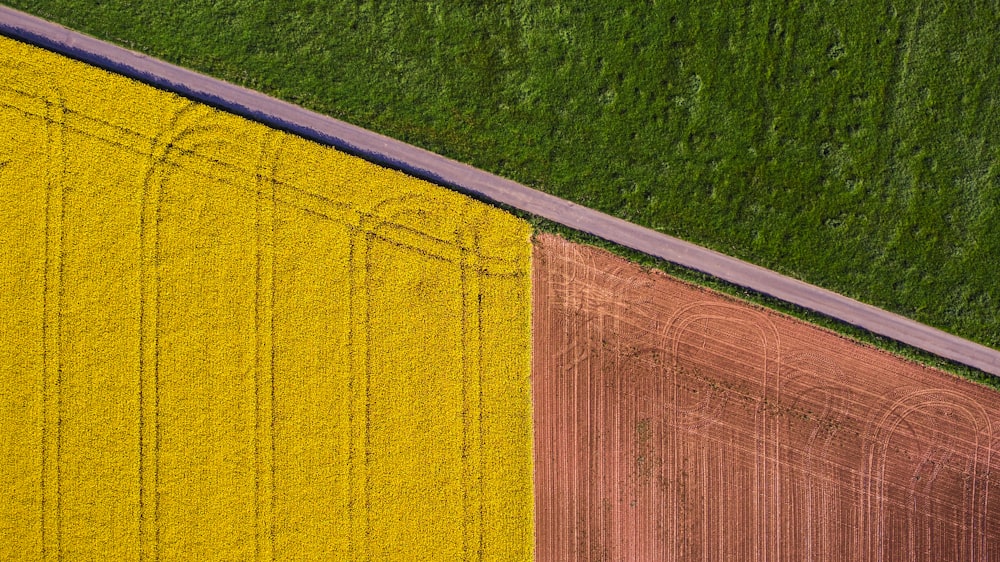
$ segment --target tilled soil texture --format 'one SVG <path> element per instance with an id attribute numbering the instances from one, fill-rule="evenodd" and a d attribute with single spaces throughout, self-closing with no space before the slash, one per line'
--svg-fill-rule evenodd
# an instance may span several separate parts
<path id="1" fill-rule="evenodd" d="M 1000 467 L 994 424 L 1000 417 L 996 392 L 842 338 L 823 329 L 642 269 L 604 251 L 540 235 L 534 254 L 534 337 L 533 392 L 535 419 L 536 550 L 539 561 L 574 560 L 987 560 L 1000 558 L 1000 491 L 990 473 Z"/>

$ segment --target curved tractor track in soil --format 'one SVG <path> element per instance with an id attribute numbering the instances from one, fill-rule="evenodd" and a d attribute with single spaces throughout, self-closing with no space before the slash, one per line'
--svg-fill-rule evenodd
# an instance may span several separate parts
<path id="1" fill-rule="evenodd" d="M 602 250 L 574 244 L 553 236 L 539 236 L 534 253 L 533 399 L 535 420 L 536 552 L 539 561 L 572 560 L 995 560 L 1000 558 L 1000 490 L 991 473 L 1000 468 L 997 427 L 1000 411 L 994 391 L 858 343 L 821 328 L 635 266 Z"/>
<path id="2" fill-rule="evenodd" d="M 373 162 L 454 189 L 477 198 L 506 205 L 650 255 L 701 272 L 851 324 L 942 357 L 1000 376 L 1000 352 L 849 298 L 702 247 L 660 233 L 541 192 L 456 161 L 245 88 L 230 84 L 96 39 L 24 13 L 0 5 L 0 33 L 222 109 L 345 151 Z"/>

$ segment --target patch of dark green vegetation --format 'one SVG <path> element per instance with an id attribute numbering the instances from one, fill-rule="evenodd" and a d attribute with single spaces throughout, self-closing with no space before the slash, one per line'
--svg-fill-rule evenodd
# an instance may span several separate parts
<path id="1" fill-rule="evenodd" d="M 921 364 L 937 368 L 996 390 L 1000 390 L 1000 378 L 971 367 L 954 362 L 842 321 L 718 279 L 700 272 L 688 269 L 585 233 L 573 230 L 553 222 L 521 213 L 521 217 L 533 223 L 537 231 L 554 233 L 573 241 L 598 247 L 623 257 L 648 270 L 657 270 L 693 284 L 709 288 L 737 299 L 780 312 L 822 327 L 857 341 Z M 507 209 L 516 214 L 517 210 Z"/>
<path id="2" fill-rule="evenodd" d="M 954 5 L 927 0 L 874 3 L 811 1 L 730 3 L 665 1 L 605 4 L 575 0 L 486 3 L 462 1 L 192 1 L 5 0 L 10 5 L 105 39 L 290 101 L 468 163 L 559 196 L 859 299 L 996 348 L 1000 348 L 1000 63 L 1000 14 L 992 3 L 973 0 Z"/>

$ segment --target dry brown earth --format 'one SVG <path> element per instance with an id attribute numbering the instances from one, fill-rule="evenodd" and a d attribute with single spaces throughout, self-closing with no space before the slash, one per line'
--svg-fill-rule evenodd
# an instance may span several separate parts
<path id="1" fill-rule="evenodd" d="M 537 560 L 770 560 L 959 561 L 1000 559 L 1000 478 L 990 476 L 1000 466 L 994 422 L 1000 424 L 998 393 L 849 340 L 819 328 L 638 267 L 606 252 L 541 235 L 534 251 L 534 396 Z"/>

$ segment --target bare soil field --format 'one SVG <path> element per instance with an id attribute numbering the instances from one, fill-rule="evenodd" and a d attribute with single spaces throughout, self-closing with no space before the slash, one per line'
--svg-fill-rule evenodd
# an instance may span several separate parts
<path id="1" fill-rule="evenodd" d="M 537 238 L 534 259 L 534 338 L 533 393 L 535 424 L 536 560 L 866 560 L 1000 560 L 1000 489 L 991 472 L 1000 466 L 994 420 L 1000 422 L 999 396 L 993 391 L 859 344 L 825 330 L 641 268 L 604 251 L 547 235 Z"/>

